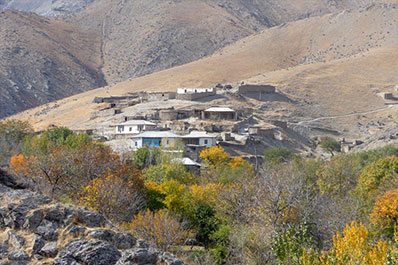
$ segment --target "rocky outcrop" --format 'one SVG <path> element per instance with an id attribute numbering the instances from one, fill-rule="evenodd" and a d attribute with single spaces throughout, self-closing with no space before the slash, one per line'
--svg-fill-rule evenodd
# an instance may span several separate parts
<path id="1" fill-rule="evenodd" d="M 135 264 L 162 264 L 179 265 L 183 263 L 171 254 L 155 249 L 127 232 L 120 230 L 99 214 L 91 212 L 87 209 L 56 203 L 49 198 L 23 189 L 17 190 L 6 186 L 0 181 L 0 264 L 22 264 L 87 265 L 109 265 L 116 264 L 120 265 Z"/>

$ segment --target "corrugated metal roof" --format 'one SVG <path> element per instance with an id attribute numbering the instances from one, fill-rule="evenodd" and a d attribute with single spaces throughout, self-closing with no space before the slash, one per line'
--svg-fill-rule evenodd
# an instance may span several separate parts
<path id="1" fill-rule="evenodd" d="M 204 111 L 209 112 L 234 112 L 236 111 L 232 109 L 227 107 L 214 107 L 207 109 Z"/>
<path id="2" fill-rule="evenodd" d="M 214 136 L 210 135 L 203 131 L 192 131 L 190 134 L 182 136 L 182 138 L 215 138 Z"/>
<path id="3" fill-rule="evenodd" d="M 172 162 L 177 163 L 181 163 L 186 166 L 196 166 L 200 167 L 203 166 L 199 163 L 198 163 L 187 157 L 183 157 L 185 158 L 176 158 L 172 160 Z"/>
<path id="4" fill-rule="evenodd" d="M 154 123 L 143 120 L 131 120 L 127 121 L 123 123 L 117 124 L 118 126 L 121 125 L 125 125 L 123 126 L 130 125 L 151 125 L 156 126 L 156 124 Z"/>
<path id="5" fill-rule="evenodd" d="M 134 138 L 181 138 L 181 136 L 179 135 L 177 135 L 168 131 L 147 131 L 145 132 L 131 137 Z"/>

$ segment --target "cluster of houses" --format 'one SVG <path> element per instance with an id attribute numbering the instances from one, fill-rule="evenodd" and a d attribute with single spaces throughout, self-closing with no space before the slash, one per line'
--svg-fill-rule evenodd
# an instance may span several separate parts
<path id="1" fill-rule="evenodd" d="M 264 126 L 258 128 L 247 122 L 247 117 L 253 114 L 247 109 L 234 110 L 228 106 L 213 105 L 208 107 L 204 104 L 175 109 L 174 106 L 167 108 L 157 107 L 149 109 L 145 112 L 129 116 L 124 116 L 124 121 L 115 125 L 115 129 L 109 128 L 113 131 L 104 132 L 108 139 L 122 139 L 128 143 L 122 147 L 134 151 L 146 146 L 153 148 L 163 147 L 167 148 L 179 143 L 183 145 L 184 154 L 180 161 L 189 167 L 198 167 L 199 154 L 203 149 L 211 147 L 217 144 L 234 144 L 235 138 L 231 136 L 231 132 L 239 133 L 243 128 L 247 134 L 274 138 L 275 129 L 267 127 L 264 134 Z M 100 117 L 107 117 L 123 113 L 123 109 L 145 102 L 157 101 L 156 102 L 173 100 L 194 101 L 205 99 L 209 100 L 217 94 L 217 89 L 233 89 L 219 85 L 213 88 L 180 88 L 174 92 L 146 92 L 132 93 L 126 96 L 99 97 L 95 98 L 93 103 L 100 104 L 105 107 L 93 114 L 93 118 Z M 268 94 L 276 93 L 275 87 L 267 85 L 247 85 L 241 84 L 235 93 L 262 101 Z"/>

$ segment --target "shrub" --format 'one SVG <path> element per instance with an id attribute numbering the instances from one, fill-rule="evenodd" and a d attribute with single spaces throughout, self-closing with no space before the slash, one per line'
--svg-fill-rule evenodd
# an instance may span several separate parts
<path id="1" fill-rule="evenodd" d="M 270 148 L 265 151 L 264 157 L 264 161 L 268 163 L 274 163 L 278 164 L 280 163 L 289 161 L 293 156 L 293 152 L 286 148 L 282 147 L 273 147 L 275 148 Z"/>
<path id="2" fill-rule="evenodd" d="M 389 191 L 385 193 L 377 198 L 372 212 L 370 216 L 371 218 L 371 222 L 379 229 L 381 229 L 391 240 L 394 236 L 394 232 L 398 224 L 398 189 L 394 189 L 396 190 Z"/>
<path id="3" fill-rule="evenodd" d="M 117 176 L 107 173 L 107 174 L 91 181 L 84 189 L 80 200 L 82 204 L 87 206 L 115 221 L 124 222 L 131 220 L 131 218 L 143 208 L 144 202 L 144 198 L 140 191 L 136 190 L 136 187 L 131 182 L 127 182 Z"/>
<path id="4" fill-rule="evenodd" d="M 300 260 L 302 265 L 355 265 L 359 264 L 364 265 L 384 265 L 387 260 L 388 252 L 388 247 L 387 243 L 380 241 L 373 245 L 369 238 L 369 234 L 366 228 L 362 224 L 358 224 L 353 222 L 344 229 L 343 234 L 338 233 L 333 239 L 333 245 L 332 249 L 324 253 L 318 257 L 313 250 L 305 251 Z"/>
<path id="5" fill-rule="evenodd" d="M 324 151 L 328 152 L 333 156 L 334 156 L 334 152 L 340 152 L 341 150 L 341 144 L 337 141 L 331 138 L 327 138 L 323 140 L 322 140 L 320 144 L 320 146 Z"/>
<path id="6" fill-rule="evenodd" d="M 132 222 L 124 224 L 124 227 L 129 230 L 134 234 L 148 242 L 152 245 L 163 250 L 168 251 L 172 246 L 184 243 L 190 234 L 191 232 L 187 227 L 185 222 L 180 223 L 177 218 L 172 215 L 166 210 L 163 209 L 153 213 L 149 210 L 142 211 L 134 218 Z"/>

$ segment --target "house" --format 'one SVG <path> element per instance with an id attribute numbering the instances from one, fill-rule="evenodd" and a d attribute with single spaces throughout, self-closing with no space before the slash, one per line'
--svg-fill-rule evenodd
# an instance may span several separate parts
<path id="1" fill-rule="evenodd" d="M 179 164 L 183 164 L 187 169 L 187 170 L 193 174 L 199 174 L 202 167 L 203 166 L 199 163 L 198 163 L 187 157 L 183 157 L 185 158 L 176 158 L 171 161 L 172 163 Z"/>
<path id="2" fill-rule="evenodd" d="M 216 137 L 210 135 L 205 132 L 197 131 L 193 131 L 189 134 L 181 137 L 185 145 L 193 145 L 209 147 L 216 145 Z"/>
<path id="3" fill-rule="evenodd" d="M 259 100 L 266 100 L 267 98 L 267 94 L 271 94 L 276 93 L 276 89 L 274 86 L 270 85 L 260 85 L 248 84 L 244 84 L 240 86 L 239 87 L 239 91 L 238 89 L 239 94 L 244 95 L 244 96 Z"/>
<path id="4" fill-rule="evenodd" d="M 237 112 L 234 110 L 230 108 L 226 107 L 214 107 L 207 109 L 202 112 L 202 119 L 219 120 L 237 120 Z"/>
<path id="5" fill-rule="evenodd" d="M 136 135 L 131 138 L 132 140 L 132 148 L 133 150 L 137 150 L 141 148 L 146 146 L 151 148 L 155 147 L 155 148 L 163 146 L 166 147 L 171 146 L 181 139 L 181 136 L 175 134 L 168 131 L 148 131 L 143 133 Z"/>
<path id="6" fill-rule="evenodd" d="M 123 123 L 119 124 L 116 125 L 116 134 L 138 134 L 144 131 L 148 131 L 153 130 L 156 128 L 156 124 L 154 123 L 143 120 L 130 120 Z"/>
<path id="7" fill-rule="evenodd" d="M 217 88 L 179 88 L 177 91 L 177 99 L 182 100 L 187 100 L 191 101 L 200 99 L 216 95 L 217 90 L 215 89 Z"/>

